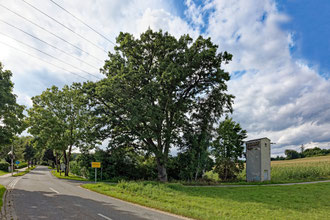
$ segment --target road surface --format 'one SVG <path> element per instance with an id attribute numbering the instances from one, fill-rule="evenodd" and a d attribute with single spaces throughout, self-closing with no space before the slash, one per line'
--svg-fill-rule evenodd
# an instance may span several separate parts
<path id="1" fill-rule="evenodd" d="M 43 166 L 38 167 L 22 177 L 8 177 L 0 178 L 0 184 L 7 186 L 7 192 L 5 196 L 5 204 L 2 219 L 17 219 L 21 220 L 36 219 L 55 219 L 63 220 L 68 219 L 91 220 L 95 219 L 100 220 L 136 220 L 149 219 L 170 220 L 183 219 L 181 217 L 157 211 L 139 206 L 99 194 L 79 187 L 80 182 L 58 179 L 51 175 L 48 168 Z"/>

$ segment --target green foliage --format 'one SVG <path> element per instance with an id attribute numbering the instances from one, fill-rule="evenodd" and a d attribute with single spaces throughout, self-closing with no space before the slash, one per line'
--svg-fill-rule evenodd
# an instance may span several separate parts
<path id="1" fill-rule="evenodd" d="M 11 143 L 15 135 L 19 134 L 25 129 L 24 116 L 23 111 L 25 107 L 16 103 L 16 95 L 13 94 L 13 89 L 14 85 L 11 80 L 12 75 L 11 71 L 7 70 L 3 70 L 3 66 L 0 62 L 0 147 Z"/>
<path id="2" fill-rule="evenodd" d="M 18 169 L 24 168 L 28 166 L 28 163 L 26 162 L 20 162 L 17 166 L 15 163 L 15 167 Z"/>
<path id="3" fill-rule="evenodd" d="M 215 167 L 214 171 L 218 174 L 220 179 L 224 181 L 236 180 L 238 174 L 244 169 L 244 163 L 240 159 L 243 155 L 244 148 L 243 146 L 244 142 L 243 141 L 246 137 L 246 130 L 244 130 L 240 127 L 239 123 L 234 122 L 231 118 L 227 118 L 222 122 L 221 122 L 217 131 L 217 136 L 213 144 L 212 153 L 216 160 Z"/>
<path id="4" fill-rule="evenodd" d="M 196 219 L 274 219 L 274 215 L 278 219 L 327 219 L 330 214 L 328 203 L 330 199 L 330 183 L 324 183 L 305 185 L 283 186 L 278 186 L 228 187 L 187 187 L 177 184 L 159 184 L 151 182 L 121 182 L 120 184 L 112 185 L 103 183 L 95 184 L 87 184 L 82 186 L 88 189 L 107 195 L 153 208 Z"/>
<path id="5" fill-rule="evenodd" d="M 62 152 L 64 161 L 68 168 L 71 155 L 71 151 L 73 146 L 81 148 L 88 148 L 93 145 L 92 138 L 88 135 L 90 131 L 88 127 L 89 119 L 90 114 L 86 104 L 87 100 L 84 94 L 82 93 L 80 84 L 73 84 L 70 86 L 64 86 L 62 90 L 59 89 L 55 86 L 45 91 L 40 95 L 32 98 L 33 103 L 33 107 L 28 110 L 29 118 L 29 126 L 30 124 L 29 132 L 35 136 L 36 145 L 40 148 L 44 148 L 51 149 Z M 69 170 L 66 168 L 66 175 L 68 175 Z"/>
<path id="6" fill-rule="evenodd" d="M 301 158 L 301 154 L 298 152 L 294 150 L 292 150 L 286 149 L 284 153 L 285 153 L 286 157 L 286 159 L 294 159 Z"/>
<path id="7" fill-rule="evenodd" d="M 0 162 L 0 170 L 8 172 L 6 171 L 8 171 L 8 167 L 11 165 L 7 162 Z"/>
<path id="8" fill-rule="evenodd" d="M 92 108 L 95 116 L 93 129 L 97 135 L 104 139 L 109 138 L 112 146 L 118 147 L 125 146 L 131 146 L 138 147 L 155 156 L 157 165 L 159 181 L 167 181 L 166 165 L 171 146 L 178 145 L 181 140 L 182 132 L 185 127 L 195 127 L 195 123 L 205 120 L 206 125 L 213 124 L 226 110 L 230 112 L 233 96 L 226 93 L 227 87 L 225 83 L 230 78 L 228 73 L 221 69 L 221 65 L 231 60 L 232 56 L 226 52 L 222 53 L 217 53 L 218 46 L 213 44 L 209 38 L 198 37 L 195 41 L 187 35 L 182 36 L 178 39 L 162 31 L 154 32 L 149 29 L 137 39 L 127 33 L 121 33 L 117 38 L 117 45 L 114 53 L 109 52 L 109 57 L 101 71 L 107 78 L 95 83 L 90 82 L 85 85 L 85 90 L 89 94 Z"/>
<path id="9" fill-rule="evenodd" d="M 135 150 L 131 147 L 124 148 L 111 148 L 107 150 L 97 149 L 94 154 L 89 153 L 88 151 L 84 151 L 77 157 L 76 161 L 71 162 L 71 172 L 79 176 L 83 176 L 89 179 L 95 179 L 95 169 L 91 167 L 91 163 L 96 161 L 101 162 L 102 170 L 102 180 L 112 181 L 124 179 L 155 179 L 157 176 L 156 163 L 150 158 L 146 158 L 142 153 Z M 100 181 L 101 177 L 101 169 L 98 169 L 97 173 L 97 177 Z"/>

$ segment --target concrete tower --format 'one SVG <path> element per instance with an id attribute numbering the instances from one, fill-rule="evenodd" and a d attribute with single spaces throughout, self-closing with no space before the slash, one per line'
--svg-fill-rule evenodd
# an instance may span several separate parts
<path id="1" fill-rule="evenodd" d="M 266 138 L 260 138 L 262 139 L 258 139 L 247 141 L 246 144 L 246 177 L 248 182 L 255 181 L 267 181 L 271 179 L 271 159 L 270 161 L 271 156 L 270 151 L 271 153 L 270 139 Z"/>

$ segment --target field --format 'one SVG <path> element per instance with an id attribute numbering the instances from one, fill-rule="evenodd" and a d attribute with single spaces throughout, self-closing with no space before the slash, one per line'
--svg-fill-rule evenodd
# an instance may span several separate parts
<path id="1" fill-rule="evenodd" d="M 330 179 L 330 156 L 321 156 L 317 157 L 309 157 L 300 159 L 277 161 L 271 161 L 271 182 L 268 183 L 277 183 L 296 182 L 300 182 L 320 180 Z M 245 175 L 245 169 L 239 176 L 239 184 L 242 184 L 242 180 L 244 182 L 246 178 Z M 219 180 L 216 174 L 213 174 L 211 171 L 207 173 L 208 177 L 217 181 Z"/>
<path id="2" fill-rule="evenodd" d="M 107 195 L 165 211 L 197 219 L 327 219 L 330 215 L 330 183 L 325 183 L 285 186 L 259 186 L 237 187 L 190 187 L 177 184 L 163 184 L 151 182 L 122 182 L 116 185 L 112 185 L 104 183 L 83 185 L 85 188 Z"/>

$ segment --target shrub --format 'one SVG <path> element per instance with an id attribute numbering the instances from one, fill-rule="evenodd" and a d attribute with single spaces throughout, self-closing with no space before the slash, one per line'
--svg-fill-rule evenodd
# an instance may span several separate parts
<path id="1" fill-rule="evenodd" d="M 11 165 L 7 162 L 0 162 L 0 170 L 8 172 L 6 171 L 8 171 L 8 167 Z"/>

